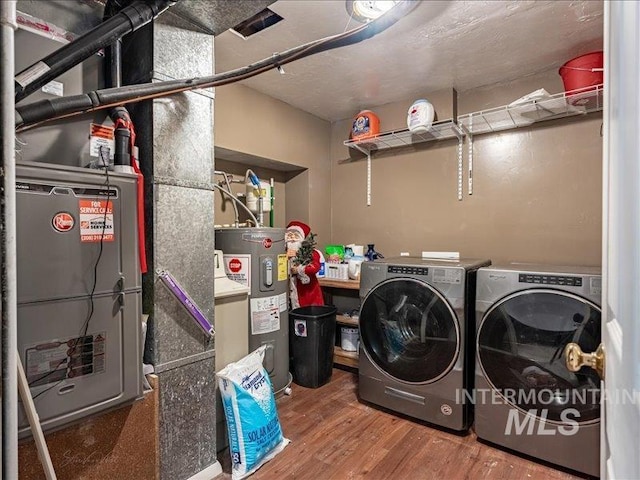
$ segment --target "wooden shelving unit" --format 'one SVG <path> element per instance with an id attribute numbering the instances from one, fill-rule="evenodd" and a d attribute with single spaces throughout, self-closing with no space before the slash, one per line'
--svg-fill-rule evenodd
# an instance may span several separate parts
<path id="1" fill-rule="evenodd" d="M 338 346 L 334 346 L 334 363 L 337 364 L 354 368 L 358 368 L 358 352 L 349 352 L 344 350 Z"/>
<path id="2" fill-rule="evenodd" d="M 321 287 L 334 288 L 339 288 L 348 289 L 359 290 L 360 284 L 358 280 L 339 280 L 324 278 L 320 278 L 319 281 Z"/>
<path id="3" fill-rule="evenodd" d="M 344 325 L 354 327 L 358 327 L 359 324 L 358 319 L 355 319 L 349 316 L 338 314 L 336 317 L 336 323 Z"/>
<path id="4" fill-rule="evenodd" d="M 321 278 L 319 282 L 325 293 L 325 297 L 330 303 L 334 294 L 333 290 L 346 290 L 354 292 L 341 292 L 350 296 L 358 295 L 360 284 L 358 280 L 341 280 Z M 358 368 L 358 352 L 345 351 L 339 346 L 334 346 L 334 364 L 345 366 L 353 368 Z M 339 336 L 339 326 L 358 327 L 359 323 L 358 320 L 346 315 L 338 314 L 336 317 L 337 328 L 335 333 Z"/>

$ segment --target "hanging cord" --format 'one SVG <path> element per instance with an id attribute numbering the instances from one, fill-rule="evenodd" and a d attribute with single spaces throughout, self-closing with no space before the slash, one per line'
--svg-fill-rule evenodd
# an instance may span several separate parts
<path id="1" fill-rule="evenodd" d="M 106 180 L 105 184 L 107 191 L 107 199 L 105 205 L 101 231 L 98 255 L 93 270 L 93 282 L 89 297 L 90 304 L 87 316 L 79 333 L 79 337 L 77 337 L 70 351 L 76 354 L 76 350 L 81 340 L 83 341 L 87 335 L 89 325 L 95 310 L 94 301 L 94 297 L 98 279 L 98 266 L 103 253 L 104 239 L 109 201 L 111 195 L 110 184 L 109 169 L 108 171 L 109 159 L 108 148 L 100 145 L 99 150 L 101 165 L 106 165 L 105 169 Z M 30 387 L 57 372 L 60 366 L 69 361 L 67 368 L 70 368 L 70 357 L 65 357 L 54 368 L 44 375 L 33 380 L 29 384 Z M 67 378 L 64 378 L 32 397 L 34 401 L 39 397 L 45 393 L 56 387 Z M 95 200 L 100 201 L 99 197 Z"/>

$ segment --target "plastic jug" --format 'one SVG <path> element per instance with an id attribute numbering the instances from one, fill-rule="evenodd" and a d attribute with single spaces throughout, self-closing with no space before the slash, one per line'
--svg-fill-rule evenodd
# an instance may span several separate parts
<path id="1" fill-rule="evenodd" d="M 363 110 L 355 116 L 352 126 L 351 134 L 350 138 L 353 140 L 369 138 L 378 135 L 380 132 L 380 121 L 377 115 L 373 112 L 369 110 Z"/>
<path id="2" fill-rule="evenodd" d="M 407 115 L 407 123 L 408 129 L 412 132 L 427 132 L 431 127 L 434 119 L 435 113 L 433 105 L 425 99 L 419 99 L 414 102 L 409 109 Z"/>

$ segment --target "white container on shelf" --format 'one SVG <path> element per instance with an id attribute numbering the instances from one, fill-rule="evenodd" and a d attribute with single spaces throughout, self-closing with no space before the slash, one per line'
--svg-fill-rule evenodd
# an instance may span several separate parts
<path id="1" fill-rule="evenodd" d="M 428 131 L 431 127 L 434 119 L 435 113 L 433 105 L 425 99 L 419 99 L 414 102 L 409 109 L 407 115 L 407 126 L 410 131 L 418 133 Z"/>
<path id="2" fill-rule="evenodd" d="M 348 264 L 343 264 L 326 262 L 325 265 L 325 277 L 329 279 L 341 280 L 345 280 L 345 281 L 349 279 L 348 272 Z"/>
<path id="3" fill-rule="evenodd" d="M 260 181 L 260 190 L 249 181 L 246 181 L 246 205 L 254 214 L 259 213 L 259 198 L 261 194 L 263 200 L 262 205 L 262 213 L 271 211 L 271 187 L 268 181 Z"/>
<path id="4" fill-rule="evenodd" d="M 358 351 L 359 343 L 359 328 L 347 327 L 342 326 L 341 329 L 341 346 L 342 350 L 352 352 Z"/>

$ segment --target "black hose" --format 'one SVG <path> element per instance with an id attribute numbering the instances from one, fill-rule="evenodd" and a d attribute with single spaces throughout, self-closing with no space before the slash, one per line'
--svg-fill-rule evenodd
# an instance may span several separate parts
<path id="1" fill-rule="evenodd" d="M 366 24 L 343 33 L 313 41 L 272 56 L 244 67 L 207 77 L 125 86 L 124 87 L 99 90 L 68 98 L 69 102 L 61 102 L 66 99 L 49 99 L 16 108 L 16 128 L 22 131 L 48 121 L 78 115 L 84 113 L 110 108 L 117 105 L 162 97 L 199 88 L 206 88 L 230 84 L 259 74 L 271 69 L 317 53 L 357 43 L 372 37 L 388 28 L 414 8 L 419 2 L 404 0 L 386 14 Z M 86 105 L 83 110 L 79 105 Z"/>
<path id="2" fill-rule="evenodd" d="M 19 102 L 47 83 L 80 63 L 101 49 L 113 43 L 126 34 L 134 31 L 152 20 L 178 0 L 138 0 L 95 28 L 22 71 L 15 76 L 15 103 Z"/>

